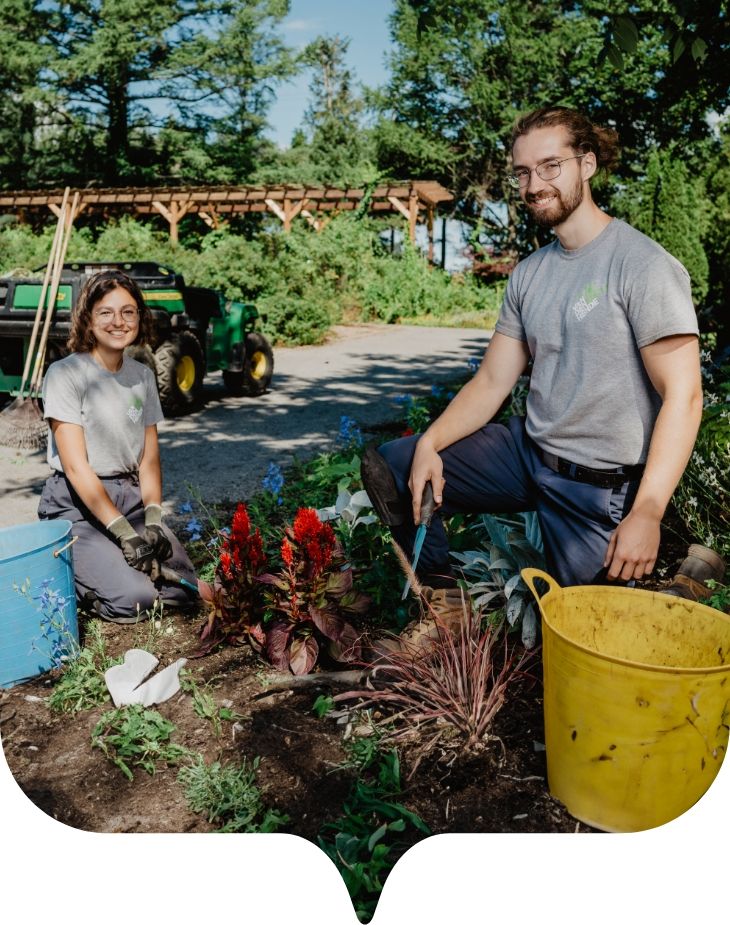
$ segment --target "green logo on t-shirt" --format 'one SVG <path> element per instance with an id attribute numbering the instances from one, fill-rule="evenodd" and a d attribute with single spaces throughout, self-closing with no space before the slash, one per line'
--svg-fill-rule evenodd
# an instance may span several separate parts
<path id="1" fill-rule="evenodd" d="M 599 304 L 600 296 L 605 293 L 606 287 L 598 285 L 590 282 L 584 289 L 580 297 L 572 307 L 572 310 L 579 321 L 585 317 Z"/>
<path id="2" fill-rule="evenodd" d="M 127 410 L 127 414 L 131 421 L 136 424 L 141 420 L 143 412 L 143 403 L 141 399 L 135 396 Z"/>

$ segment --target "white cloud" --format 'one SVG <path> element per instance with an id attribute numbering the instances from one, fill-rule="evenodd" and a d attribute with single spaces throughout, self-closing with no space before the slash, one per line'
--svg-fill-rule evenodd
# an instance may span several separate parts
<path id="1" fill-rule="evenodd" d="M 305 31 L 316 30 L 320 26 L 320 21 L 316 19 L 294 19 L 290 20 L 285 20 L 281 27 L 288 31 L 301 32 Z"/>

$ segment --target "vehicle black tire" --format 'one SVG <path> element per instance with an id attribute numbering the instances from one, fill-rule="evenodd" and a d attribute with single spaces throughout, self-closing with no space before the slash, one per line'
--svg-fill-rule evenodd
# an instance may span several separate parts
<path id="1" fill-rule="evenodd" d="M 141 363 L 151 369 L 153 373 L 157 374 L 157 370 L 154 353 L 148 345 L 141 345 L 137 344 L 126 347 L 124 354 Z"/>
<path id="2" fill-rule="evenodd" d="M 205 373 L 205 364 L 202 349 L 196 337 L 187 330 L 174 335 L 159 346 L 154 355 L 156 368 L 158 391 L 163 410 L 167 414 L 183 413 L 196 407 L 202 398 L 203 380 Z"/>
<path id="3" fill-rule="evenodd" d="M 269 386 L 273 375 L 274 367 L 274 361 L 273 350 L 268 340 L 261 333 L 251 332 L 246 337 L 243 376 L 245 390 L 250 395 L 255 396 L 263 394 Z"/>
<path id="4" fill-rule="evenodd" d="M 233 396 L 238 397 L 243 396 L 246 392 L 245 374 L 244 371 L 239 371 L 223 370 L 222 373 L 223 382 L 228 393 Z"/>

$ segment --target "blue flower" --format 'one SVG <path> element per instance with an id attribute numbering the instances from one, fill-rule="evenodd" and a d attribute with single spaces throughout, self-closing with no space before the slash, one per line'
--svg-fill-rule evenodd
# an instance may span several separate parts
<path id="1" fill-rule="evenodd" d="M 398 405 L 407 405 L 411 404 L 412 400 L 411 395 L 407 394 L 399 394 L 393 397 L 393 402 Z"/>
<path id="2" fill-rule="evenodd" d="M 431 393 L 433 397 L 438 398 L 442 396 L 444 391 L 443 387 L 435 384 L 431 388 Z"/>
<path id="3" fill-rule="evenodd" d="M 202 536 L 202 532 L 203 526 L 199 519 L 193 516 L 186 524 L 185 528 L 189 535 L 189 539 L 192 541 L 200 540 Z"/>
<path id="4" fill-rule="evenodd" d="M 280 467 L 274 463 L 270 461 L 266 475 L 262 481 L 262 485 L 264 489 L 270 492 L 278 499 L 281 491 L 285 482 L 284 476 Z"/>
<path id="5" fill-rule="evenodd" d="M 180 504 L 177 510 L 178 514 L 191 513 L 193 509 L 191 502 L 187 501 Z"/>
<path id="6" fill-rule="evenodd" d="M 355 420 L 343 414 L 340 420 L 340 428 L 337 439 L 337 442 L 345 447 L 355 446 L 362 447 L 363 439 L 361 431 Z"/>
<path id="7" fill-rule="evenodd" d="M 481 363 L 481 359 L 476 357 L 470 357 L 467 362 L 470 370 L 473 374 L 477 372 Z"/>

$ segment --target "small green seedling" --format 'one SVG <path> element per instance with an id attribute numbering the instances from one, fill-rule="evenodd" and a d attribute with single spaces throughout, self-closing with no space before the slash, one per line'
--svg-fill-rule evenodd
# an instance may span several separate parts
<path id="1" fill-rule="evenodd" d="M 111 763 L 118 767 L 129 780 L 134 779 L 130 765 L 141 767 L 151 775 L 155 773 L 157 762 L 160 761 L 168 765 L 178 764 L 181 759 L 190 755 L 190 749 L 171 743 L 170 738 L 176 727 L 157 712 L 136 704 L 105 712 L 92 732 L 92 746 L 100 748 Z"/>
<path id="2" fill-rule="evenodd" d="M 318 718 L 323 718 L 334 709 L 334 700 L 332 696 L 328 695 L 319 695 L 314 702 L 312 706 L 312 711 L 316 714 Z"/>

